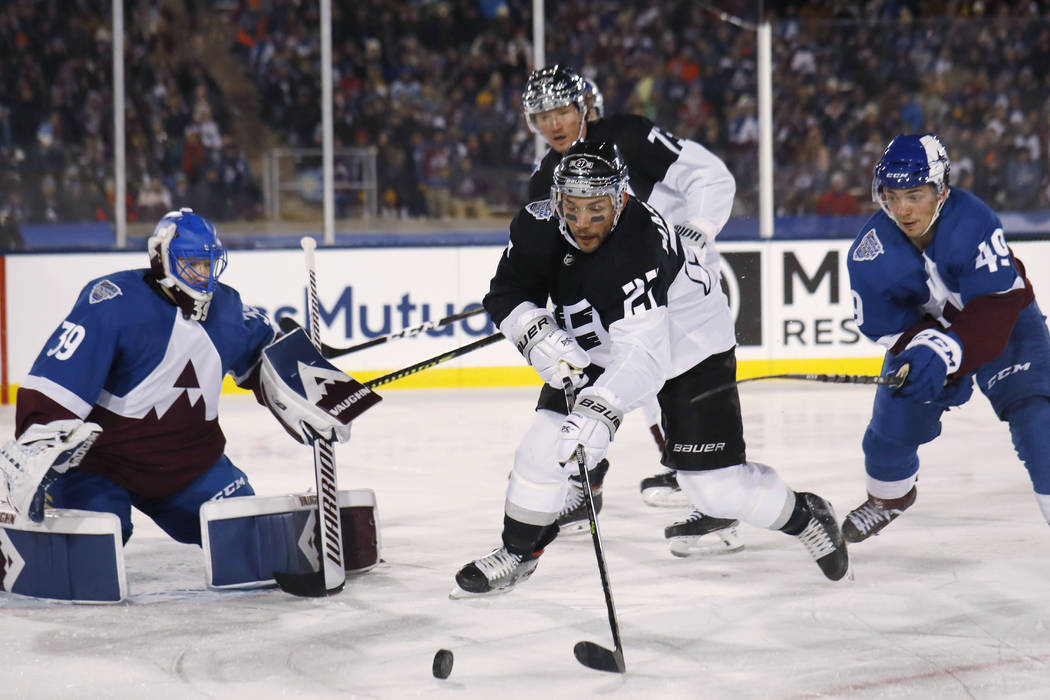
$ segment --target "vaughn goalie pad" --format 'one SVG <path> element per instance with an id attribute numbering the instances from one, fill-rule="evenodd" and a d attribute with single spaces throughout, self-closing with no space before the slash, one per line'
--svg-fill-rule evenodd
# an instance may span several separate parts
<path id="1" fill-rule="evenodd" d="M 77 603 L 119 603 L 126 598 L 127 590 L 120 522 L 115 514 L 67 509 L 47 509 L 41 524 L 19 517 L 12 510 L 0 509 L 0 589 L 14 594 Z"/>
<path id="2" fill-rule="evenodd" d="M 320 570 L 317 542 L 320 532 L 317 520 L 317 496 L 311 493 L 269 497 L 250 496 L 209 501 L 201 506 L 200 516 L 207 585 L 212 588 L 251 587 L 274 583 L 274 571 L 305 575 Z M 347 572 L 357 573 L 369 570 L 380 561 L 380 539 L 375 494 L 371 489 L 338 490 L 338 504 L 341 518 L 344 565 Z"/>
<path id="3" fill-rule="evenodd" d="M 345 442 L 349 438 L 350 422 L 366 410 L 380 401 L 381 397 L 370 389 L 334 366 L 319 353 L 301 328 L 282 337 L 264 349 L 260 377 L 263 398 L 267 406 L 291 435 L 300 442 L 309 443 L 312 437 L 304 426 L 309 426 L 314 432 L 331 441 Z"/>

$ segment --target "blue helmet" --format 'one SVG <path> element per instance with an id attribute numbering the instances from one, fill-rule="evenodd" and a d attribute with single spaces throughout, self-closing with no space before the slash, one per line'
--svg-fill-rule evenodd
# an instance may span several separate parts
<path id="1" fill-rule="evenodd" d="M 227 265 L 227 253 L 211 223 L 188 208 L 168 212 L 161 218 L 147 244 L 153 275 L 161 285 L 169 290 L 187 318 L 204 321 L 206 317 L 211 298 Z"/>
<path id="2" fill-rule="evenodd" d="M 934 216 L 935 221 L 949 184 L 950 161 L 946 150 L 938 137 L 931 133 L 920 135 L 899 135 L 890 142 L 874 170 L 872 185 L 872 199 L 893 219 L 882 195 L 883 189 L 909 189 L 931 184 L 941 201 Z"/>

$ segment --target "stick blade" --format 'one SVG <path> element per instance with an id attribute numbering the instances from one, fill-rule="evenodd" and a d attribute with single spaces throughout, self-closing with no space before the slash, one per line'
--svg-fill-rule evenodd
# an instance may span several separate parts
<path id="1" fill-rule="evenodd" d="M 621 649 L 613 651 L 589 641 L 580 641 L 574 647 L 574 654 L 577 660 L 583 665 L 596 670 L 615 673 L 625 673 L 625 663 Z"/>
<path id="2" fill-rule="evenodd" d="M 286 593 L 300 597 L 323 597 L 337 594 L 343 590 L 346 581 L 340 583 L 335 587 L 331 589 L 326 588 L 323 569 L 322 571 L 305 573 L 274 572 L 273 576 L 279 588 Z"/>

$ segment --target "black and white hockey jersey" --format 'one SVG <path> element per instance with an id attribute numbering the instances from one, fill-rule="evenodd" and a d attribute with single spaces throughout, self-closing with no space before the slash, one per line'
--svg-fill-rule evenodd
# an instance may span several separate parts
<path id="1" fill-rule="evenodd" d="M 593 366 L 603 370 L 594 385 L 612 390 L 626 412 L 652 398 L 666 380 L 687 371 L 711 355 L 727 351 L 735 345 L 734 329 L 728 303 L 715 275 L 707 270 L 695 251 L 684 249 L 678 237 L 650 206 L 630 196 L 616 225 L 599 248 L 590 254 L 582 253 L 556 215 L 549 198 L 527 204 L 510 224 L 510 239 L 483 302 L 487 313 L 513 343 L 517 318 L 528 311 L 553 304 L 555 320 L 588 352 Z"/>
<path id="2" fill-rule="evenodd" d="M 735 194 L 735 180 L 722 160 L 695 140 L 677 138 L 642 116 L 625 114 L 607 117 L 587 124 L 586 135 L 587 140 L 613 142 L 618 147 L 627 166 L 631 193 L 658 211 L 671 227 L 688 222 L 700 225 L 709 240 L 713 239 L 729 219 Z M 554 169 L 563 155 L 550 148 L 530 178 L 529 201 L 549 198 Z"/>

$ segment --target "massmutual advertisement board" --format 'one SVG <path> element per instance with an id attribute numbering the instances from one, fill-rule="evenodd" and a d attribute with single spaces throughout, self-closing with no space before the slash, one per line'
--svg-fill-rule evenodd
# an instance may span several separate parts
<path id="1" fill-rule="evenodd" d="M 776 242 L 721 243 L 723 284 L 734 314 L 738 340 L 739 375 L 743 377 L 782 372 L 871 373 L 879 370 L 881 351 L 855 328 L 846 262 L 849 240 Z M 480 305 L 503 249 L 498 246 L 443 247 L 319 248 L 316 257 L 322 340 L 333 346 L 353 345 Z M 147 266 L 145 253 L 20 254 L 3 257 L 3 366 L 5 383 L 9 388 L 20 384 L 45 341 L 69 310 L 79 291 L 88 281 L 116 270 Z M 284 315 L 304 324 L 307 314 L 306 274 L 302 250 L 232 250 L 224 282 L 238 289 L 245 302 L 261 308 L 274 322 Z M 445 327 L 351 353 L 334 362 L 362 382 L 443 353 L 498 331 L 483 312 Z M 539 383 L 509 342 L 497 342 L 389 386 L 501 386 Z M 1050 296 L 1050 242 L 1018 242 L 1011 246 L 1025 263 L 1039 298 Z"/>

